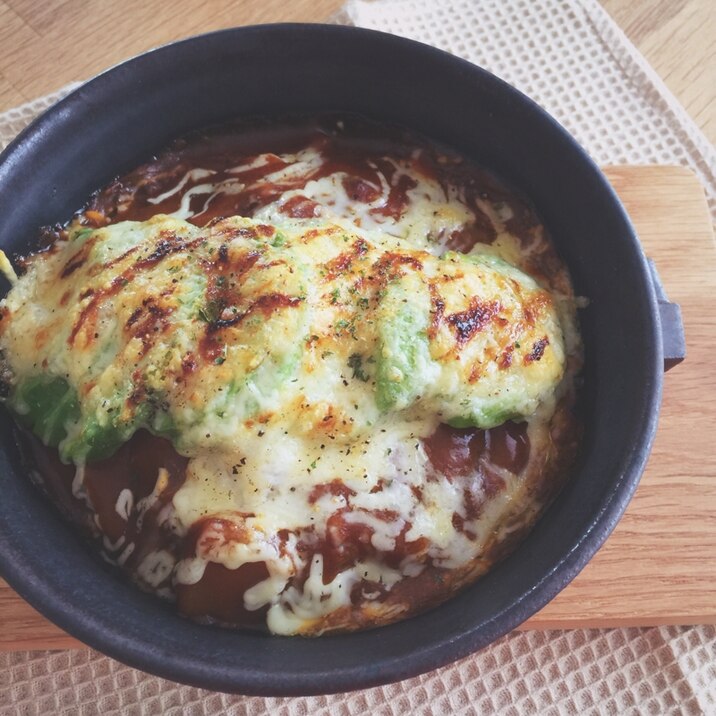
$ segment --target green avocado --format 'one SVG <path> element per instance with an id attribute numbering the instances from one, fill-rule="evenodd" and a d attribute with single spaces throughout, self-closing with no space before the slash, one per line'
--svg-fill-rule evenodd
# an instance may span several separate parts
<path id="1" fill-rule="evenodd" d="M 430 297 L 424 285 L 415 276 L 409 275 L 388 285 L 380 302 L 377 321 L 378 335 L 376 362 L 376 404 L 382 412 L 404 409 L 414 402 L 434 380 L 441 369 L 430 356 L 428 333 L 430 314 Z"/>
<path id="2" fill-rule="evenodd" d="M 109 411 L 104 411 L 101 423 L 96 415 L 83 416 L 76 392 L 62 377 L 37 375 L 20 382 L 7 402 L 20 421 L 33 431 L 47 446 L 58 447 L 62 461 L 80 463 L 97 460 L 110 456 L 140 428 L 145 428 L 158 435 L 173 437 L 176 431 L 172 419 L 156 407 L 157 401 L 148 400 L 140 405 L 129 421 L 121 419 L 119 408 L 123 400 L 121 395 L 115 396 Z"/>
<path id="3" fill-rule="evenodd" d="M 466 428 L 475 427 L 485 429 L 496 427 L 509 420 L 518 420 L 524 417 L 521 413 L 501 399 L 497 399 L 492 402 L 478 406 L 476 410 L 470 414 L 463 416 L 451 418 L 445 421 L 450 426 L 456 428 Z"/>
<path id="4" fill-rule="evenodd" d="M 464 262 L 479 266 L 483 266 L 505 276 L 511 277 L 527 288 L 536 288 L 539 286 L 532 277 L 525 273 L 515 266 L 496 255 L 485 251 L 466 254 L 451 251 L 444 254 L 443 259 L 451 261 Z"/>
<path id="5" fill-rule="evenodd" d="M 20 382 L 8 400 L 9 407 L 15 412 L 22 423 L 32 430 L 46 445 L 57 447 L 67 435 L 67 426 L 80 420 L 80 408 L 76 393 L 63 378 L 43 375 L 37 375 Z"/>

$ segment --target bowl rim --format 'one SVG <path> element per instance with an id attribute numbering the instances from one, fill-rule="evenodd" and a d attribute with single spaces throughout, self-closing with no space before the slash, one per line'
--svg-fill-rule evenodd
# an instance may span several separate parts
<path id="1" fill-rule="evenodd" d="M 220 670 L 214 665 L 199 664 L 185 653 L 168 653 L 155 644 L 154 650 L 125 632 L 106 612 L 87 613 L 86 608 L 63 595 L 49 594 L 42 574 L 27 570 L 19 546 L 0 539 L 0 573 L 18 593 L 58 626 L 99 651 L 130 665 L 169 679 L 214 690 L 269 696 L 326 694 L 375 686 L 414 676 L 462 658 L 504 635 L 546 604 L 580 572 L 612 531 L 631 498 L 646 462 L 656 430 L 661 395 L 662 375 L 661 340 L 656 298 L 651 281 L 644 281 L 654 343 L 653 361 L 644 367 L 645 379 L 651 386 L 650 398 L 642 406 L 641 440 L 624 459 L 622 473 L 581 536 L 556 565 L 524 593 L 482 623 L 451 640 L 437 635 L 422 649 L 403 655 L 381 658 L 380 670 L 330 666 L 312 673 L 308 679 L 304 673 L 233 673 L 229 665 Z M 168 43 L 116 64 L 77 88 L 38 117 L 15 138 L 0 156 L 0 184 L 5 172 L 12 172 L 14 158 L 43 137 L 53 123 L 83 109 L 88 93 L 98 92 L 126 72 L 140 71 L 143 63 L 199 45 L 227 39 L 237 42 L 254 33 L 309 32 L 391 43 L 394 48 L 449 62 L 514 97 L 528 112 L 550 127 L 592 173 L 622 223 L 635 263 L 643 275 L 648 277 L 648 267 L 627 214 L 611 186 L 588 155 L 555 119 L 520 91 L 480 67 L 428 45 L 379 31 L 336 25 L 294 23 L 279 23 L 223 29 Z M 373 632 L 379 636 L 390 626 Z M 338 638 L 324 635 L 321 640 Z"/>

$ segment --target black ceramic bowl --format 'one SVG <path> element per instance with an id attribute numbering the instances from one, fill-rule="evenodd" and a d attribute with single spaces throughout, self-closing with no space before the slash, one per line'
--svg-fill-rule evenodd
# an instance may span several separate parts
<path id="1" fill-rule="evenodd" d="M 662 342 L 655 292 L 645 260 L 626 215 L 602 174 L 566 132 L 533 102 L 482 69 L 430 47 L 385 34 L 337 26 L 272 25 L 228 30 L 163 47 L 113 68 L 72 93 L 29 127 L 4 153 L 0 162 L 0 244 L 7 253 L 23 252 L 39 226 L 67 220 L 93 190 L 142 161 L 173 138 L 195 128 L 239 115 L 346 110 L 409 126 L 492 169 L 534 202 L 572 273 L 577 293 L 591 302 L 581 316 L 587 358 L 583 399 L 587 430 L 580 458 L 568 485 L 521 546 L 488 575 L 444 605 L 425 614 L 378 630 L 309 640 L 230 631 L 195 624 L 176 615 L 171 607 L 141 592 L 105 567 L 30 483 L 20 466 L 7 415 L 0 415 L 0 572 L 23 597 L 69 633 L 122 662 L 171 679 L 218 690 L 269 695 L 329 693 L 371 686 L 412 676 L 465 656 L 511 630 L 553 598 L 593 556 L 624 511 L 642 472 L 657 422 L 662 380 Z"/>

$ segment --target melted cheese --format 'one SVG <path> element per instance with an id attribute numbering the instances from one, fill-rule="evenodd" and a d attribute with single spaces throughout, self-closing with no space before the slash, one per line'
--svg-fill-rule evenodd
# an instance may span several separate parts
<path id="1" fill-rule="evenodd" d="M 285 208 L 294 197 L 304 197 L 318 204 L 317 215 L 321 224 L 336 223 L 344 225 L 351 231 L 359 230 L 374 231 L 410 241 L 412 246 L 440 254 L 444 249 L 444 242 L 454 233 L 475 221 L 475 215 L 454 185 L 446 186 L 420 172 L 412 161 L 384 158 L 394 169 L 388 177 L 374 165 L 378 183 L 368 183 L 376 197 L 367 201 L 357 201 L 347 191 L 345 181 L 350 176 L 343 170 L 321 175 L 325 160 L 318 147 L 308 147 L 295 154 L 261 154 L 246 164 L 235 167 L 228 173 L 234 175 L 226 179 L 210 181 L 213 170 L 192 169 L 181 178 L 178 183 L 149 202 L 158 204 L 180 192 L 189 182 L 208 179 L 183 193 L 180 207 L 169 215 L 181 219 L 196 218 L 206 211 L 215 197 L 278 186 L 286 187 L 279 198 L 264 205 L 252 217 L 268 223 L 282 223 L 286 220 Z M 406 180 L 411 188 L 407 189 L 405 205 L 398 216 L 384 210 L 389 207 L 392 190 Z M 278 160 L 282 168 L 247 183 L 241 181 L 242 174 Z M 199 208 L 191 209 L 192 197 L 205 197 Z M 488 202 L 482 202 L 492 215 L 496 213 Z"/>
<path id="2" fill-rule="evenodd" d="M 195 584 L 211 561 L 235 569 L 246 563 L 265 562 L 269 577 L 245 592 L 244 606 L 251 611 L 268 605 L 269 629 L 283 635 L 312 630 L 324 616 L 351 604 L 351 590 L 366 579 L 389 591 L 402 577 L 418 575 L 427 563 L 455 570 L 479 556 L 520 486 L 518 476 L 504 471 L 506 489 L 477 516 L 468 514 L 460 486 L 432 469 L 422 443 L 442 421 L 455 419 L 488 426 L 513 417 L 548 416 L 566 364 L 561 322 L 550 295 L 525 274 L 492 258 L 500 246 L 474 258 L 452 255 L 440 258 L 430 236 L 466 220 L 464 207 L 449 193 L 422 180 L 410 205 L 417 209 L 404 221 L 385 220 L 387 233 L 375 233 L 366 206 L 359 217 L 340 196 L 340 176 L 328 176 L 304 186 L 302 195 L 333 199 L 336 216 L 361 226 L 281 219 L 279 205 L 265 207 L 260 218 L 281 223 L 279 227 L 236 217 L 201 230 L 175 218 L 158 217 L 142 224 L 129 222 L 78 234 L 36 260 L 4 301 L 1 345 L 17 386 L 42 374 L 62 378 L 76 395 L 80 412 L 66 424 L 60 452 L 82 466 L 94 434 L 143 427 L 172 436 L 178 449 L 190 458 L 186 479 L 164 518 L 180 536 L 204 519 L 225 520 L 239 526 L 242 537 L 230 539 L 211 521 L 199 540 L 195 554 L 177 563 L 166 552 L 149 553 L 137 574 L 148 585 L 160 585 L 172 569 L 177 583 Z M 331 539 L 330 523 L 338 515 L 345 526 L 364 528 L 377 552 L 393 552 L 399 539 L 420 545 L 395 568 L 376 557 L 360 559 L 325 582 L 323 556 L 302 551 L 296 535 L 307 534 L 317 541 Z M 310 168 L 315 158 L 308 155 L 273 181 Z M 120 494 L 115 511 L 124 518 L 132 508 L 132 495 Z M 20 397 L 11 403 L 18 414 L 29 414 L 32 406 Z M 162 488 L 161 472 L 154 492 L 139 507 L 146 512 Z M 339 480 L 344 491 L 315 490 Z M 135 548 L 129 543 L 116 561 L 125 562 Z M 289 584 L 293 576 L 308 574 L 300 587 Z M 405 238 L 415 235 L 425 239 L 406 246 Z"/>
<path id="3" fill-rule="evenodd" d="M 203 230 L 174 219 L 158 217 L 143 224 L 127 222 L 78 236 L 34 264 L 2 304 L 9 315 L 1 341 L 20 388 L 12 398 L 19 414 L 30 411 L 22 386 L 41 375 L 66 380 L 81 408 L 59 448 L 63 457 L 80 462 L 104 439 L 111 444 L 115 434 L 126 439 L 140 426 L 171 436 L 187 456 L 207 448 L 236 451 L 272 424 L 291 433 L 354 441 L 391 412 L 409 410 L 415 419 L 458 420 L 483 427 L 530 415 L 561 378 L 564 362 L 561 329 L 550 295 L 524 274 L 498 260 L 449 255 L 441 259 L 422 251 L 404 248 L 397 239 L 378 234 L 368 241 L 337 226 L 307 228 L 302 222 L 284 223 L 280 229 L 236 217 Z"/>

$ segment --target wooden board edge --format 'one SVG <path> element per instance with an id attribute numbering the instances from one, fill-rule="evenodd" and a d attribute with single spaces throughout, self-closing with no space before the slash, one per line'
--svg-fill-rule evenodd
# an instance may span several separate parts
<path id="1" fill-rule="evenodd" d="M 697 616 L 691 615 L 687 618 L 683 617 L 676 618 L 667 616 L 646 616 L 642 618 L 630 616 L 629 617 L 611 618 L 588 617 L 583 619 L 540 618 L 539 613 L 517 627 L 517 631 L 563 630 L 582 629 L 640 628 L 651 628 L 665 626 L 681 626 L 716 625 L 716 615 L 712 614 Z"/>
<path id="2" fill-rule="evenodd" d="M 554 600 L 544 607 L 544 618 L 539 612 L 516 629 L 521 631 L 560 629 L 678 626 L 716 623 L 716 614 L 679 616 L 649 615 L 638 617 L 603 617 L 591 615 L 581 619 L 568 614 L 560 617 L 558 608 L 553 615 L 549 612 Z M 85 644 L 66 634 L 37 613 L 25 602 L 18 606 L 23 611 L 21 620 L 31 625 L 36 631 L 34 636 L 18 636 L 17 629 L 5 637 L 6 628 L 0 624 L 0 652 L 24 649 L 33 651 L 88 648 Z M 676 165 L 609 165 L 601 168 L 606 177 L 617 191 L 620 182 L 627 182 L 631 173 L 650 174 L 658 181 L 658 177 L 669 175 L 680 183 L 690 184 L 701 196 L 697 201 L 699 214 L 703 215 L 706 226 L 713 227 L 703 187 L 699 179 L 690 169 Z M 0 579 L 0 592 L 11 590 Z M 13 592 L 11 597 L 20 600 Z M 714 240 L 713 231 L 710 239 Z"/>

